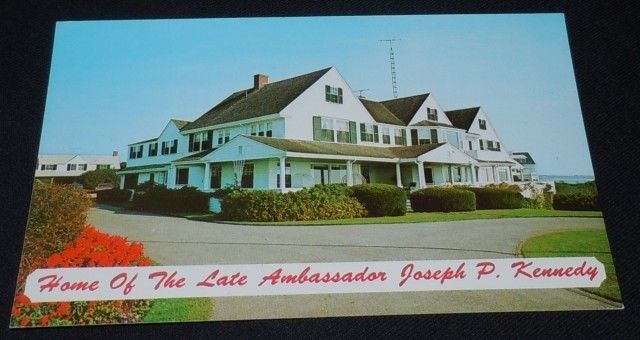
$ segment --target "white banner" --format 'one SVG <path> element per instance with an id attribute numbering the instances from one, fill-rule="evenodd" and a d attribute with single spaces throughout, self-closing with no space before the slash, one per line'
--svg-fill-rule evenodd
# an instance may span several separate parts
<path id="1" fill-rule="evenodd" d="M 604 266 L 593 257 L 565 257 L 561 258 L 525 258 L 416 261 L 383 261 L 361 262 L 218 265 L 76 268 L 38 269 L 28 276 L 24 293 L 34 302 L 83 301 L 193 297 L 240 296 L 304 294 L 387 292 L 446 290 L 480 290 L 599 287 L 606 277 Z"/>

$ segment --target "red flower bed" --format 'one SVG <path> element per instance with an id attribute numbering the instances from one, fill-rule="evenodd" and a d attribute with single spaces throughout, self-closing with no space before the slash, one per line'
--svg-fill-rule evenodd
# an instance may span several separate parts
<path id="1" fill-rule="evenodd" d="M 20 292 L 15 296 L 11 322 L 12 326 L 42 326 L 80 324 L 97 324 L 137 322 L 149 308 L 150 303 L 144 300 L 109 301 L 87 302 L 31 303 L 27 296 Z M 108 235 L 97 230 L 92 226 L 86 225 L 82 233 L 72 242 L 66 245 L 63 250 L 52 255 L 43 261 L 47 268 L 76 267 L 148 266 L 151 260 L 143 254 L 143 245 L 135 242 L 130 243 L 124 237 Z"/>

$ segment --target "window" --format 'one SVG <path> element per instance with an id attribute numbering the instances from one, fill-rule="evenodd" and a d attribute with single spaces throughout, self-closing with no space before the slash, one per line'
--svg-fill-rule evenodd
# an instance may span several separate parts
<path id="1" fill-rule="evenodd" d="M 77 167 L 77 165 L 75 164 L 67 164 L 67 171 L 75 171 Z"/>
<path id="2" fill-rule="evenodd" d="M 334 127 L 333 120 L 328 118 L 322 117 L 321 120 L 319 139 L 321 141 L 326 141 L 333 142 L 334 140 Z"/>
<path id="3" fill-rule="evenodd" d="M 148 156 L 157 156 L 158 146 L 158 142 L 149 144 Z"/>
<path id="4" fill-rule="evenodd" d="M 430 130 L 431 138 L 431 143 L 435 144 L 438 143 L 438 133 L 437 129 L 432 129 Z"/>
<path id="5" fill-rule="evenodd" d="M 418 130 L 416 129 L 411 129 L 410 131 L 411 141 L 411 145 L 416 145 L 420 144 L 418 136 Z"/>
<path id="6" fill-rule="evenodd" d="M 144 145 L 140 145 L 138 146 L 132 146 L 130 147 L 130 151 L 129 158 L 132 159 L 142 158 L 143 146 Z"/>
<path id="7" fill-rule="evenodd" d="M 78 164 L 78 170 L 85 171 L 87 170 L 87 165 L 86 163 L 84 164 Z"/>
<path id="8" fill-rule="evenodd" d="M 458 133 L 456 132 L 447 132 L 446 136 L 447 138 L 447 142 L 457 148 L 459 148 L 459 142 Z"/>
<path id="9" fill-rule="evenodd" d="M 96 167 L 97 170 L 106 169 L 110 169 L 111 165 L 109 164 L 97 164 Z"/>
<path id="10" fill-rule="evenodd" d="M 394 139 L 395 145 L 406 145 L 406 132 L 404 129 L 400 128 L 396 128 L 395 130 L 394 128 Z"/>
<path id="11" fill-rule="evenodd" d="M 291 168 L 290 163 L 285 163 L 285 187 L 287 188 L 291 188 Z M 280 162 L 277 163 L 276 180 L 276 187 L 280 189 Z"/>
<path id="12" fill-rule="evenodd" d="M 420 138 L 418 144 L 422 145 L 423 144 L 434 144 L 438 142 L 437 131 L 436 129 L 430 129 L 429 131 L 429 135 L 425 137 L 428 137 L 426 138 Z M 412 134 L 412 138 L 413 140 L 413 136 Z M 425 131 L 424 131 L 425 133 L 427 132 Z M 411 144 L 414 145 L 416 144 Z"/>
<path id="13" fill-rule="evenodd" d="M 427 108 L 427 119 L 430 120 L 436 121 L 438 120 L 438 116 L 437 109 L 435 109 Z"/>
<path id="14" fill-rule="evenodd" d="M 390 131 L 389 127 L 382 127 L 382 138 L 383 144 L 389 144 L 391 143 L 390 138 Z"/>
<path id="15" fill-rule="evenodd" d="M 184 185 L 188 184 L 189 170 L 189 168 L 178 168 L 176 171 L 176 184 L 179 185 Z"/>
<path id="16" fill-rule="evenodd" d="M 57 170 L 57 164 L 44 164 L 42 165 L 41 166 L 41 170 Z"/>
<path id="17" fill-rule="evenodd" d="M 221 145 L 227 143 L 230 139 L 230 129 L 225 129 L 221 130 L 218 130 L 217 134 L 218 136 L 218 143 L 216 144 Z"/>
<path id="18" fill-rule="evenodd" d="M 245 164 L 243 168 L 243 170 L 241 182 L 241 187 L 244 188 L 253 188 L 254 174 L 254 165 L 252 164 Z"/>
<path id="19" fill-rule="evenodd" d="M 361 123 L 360 126 L 361 141 L 366 142 L 373 142 L 377 143 L 379 142 L 378 131 L 378 126 L 374 124 Z"/>
<path id="20" fill-rule="evenodd" d="M 221 166 L 213 166 L 211 167 L 210 180 L 210 188 L 214 188 L 215 189 L 221 188 Z"/>
<path id="21" fill-rule="evenodd" d="M 343 103 L 342 88 L 333 87 L 326 84 L 325 89 L 325 97 L 327 102 L 330 102 L 342 104 Z"/>
<path id="22" fill-rule="evenodd" d="M 333 184 L 346 183 L 346 178 L 347 174 L 346 165 L 332 165 L 330 169 L 330 175 L 329 173 L 330 183 Z"/>
<path id="23" fill-rule="evenodd" d="M 161 154 L 164 155 L 177 153 L 178 140 L 176 139 L 175 139 L 171 141 L 163 141 L 162 143 L 162 147 Z"/>
<path id="24" fill-rule="evenodd" d="M 350 141 L 350 136 L 349 121 L 346 120 L 336 119 L 335 122 L 336 137 L 336 141 L 340 143 L 349 143 Z"/>
<path id="25" fill-rule="evenodd" d="M 492 141 L 487 141 L 487 149 L 490 150 L 495 150 L 494 146 L 494 142 Z"/>
<path id="26" fill-rule="evenodd" d="M 203 150 L 207 150 L 211 148 L 212 131 L 203 131 L 205 132 L 194 133 L 189 135 L 189 152 L 199 151 Z"/>
<path id="27" fill-rule="evenodd" d="M 261 122 L 263 123 L 259 123 L 251 124 L 247 129 L 247 133 L 253 136 L 263 136 L 272 137 L 273 134 L 272 129 L 272 122 L 266 122 L 268 123 Z"/>
<path id="28" fill-rule="evenodd" d="M 496 142 L 496 151 L 501 151 L 500 142 Z"/>
<path id="29" fill-rule="evenodd" d="M 479 121 L 479 125 L 480 129 L 485 130 L 486 130 L 486 120 L 481 119 L 477 120 Z"/>
<path id="30" fill-rule="evenodd" d="M 480 150 L 484 150 L 484 141 L 481 139 L 480 138 L 479 143 Z"/>
<path id="31" fill-rule="evenodd" d="M 473 150 L 472 143 L 472 141 L 468 141 L 468 144 L 469 150 Z"/>
<path id="32" fill-rule="evenodd" d="M 266 131 L 265 133 L 267 137 L 272 137 L 273 135 L 272 127 L 272 123 L 271 122 L 267 122 L 269 123 L 266 123 Z"/>

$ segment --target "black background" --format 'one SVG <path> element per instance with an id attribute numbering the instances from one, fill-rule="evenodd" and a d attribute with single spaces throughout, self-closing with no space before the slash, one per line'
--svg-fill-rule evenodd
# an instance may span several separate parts
<path id="1" fill-rule="evenodd" d="M 121 1 L 35 1 L 0 2 L 0 157 L 0 198 L 0 226 L 2 277 L 0 284 L 0 338 L 45 337 L 95 337 L 99 338 L 160 337 L 198 338 L 229 337 L 253 338 L 343 337 L 391 338 L 404 337 L 502 337 L 519 338 L 542 337 L 591 337 L 624 338 L 638 335 L 638 250 L 637 237 L 640 226 L 638 192 L 640 165 L 637 141 L 639 137 L 640 44 L 638 37 L 639 15 L 625 2 L 612 5 L 603 2 L 569 1 L 551 1 L 536 3 L 485 1 L 300 1 L 289 3 L 282 1 Z M 607 311 L 461 314 L 305 319 L 142 325 L 106 326 L 8 330 L 11 305 L 26 220 L 43 116 L 55 24 L 56 20 L 94 20 L 213 17 L 402 14 L 511 13 L 540 13 L 561 11 L 565 14 L 582 111 L 613 255 L 620 280 L 625 311 Z"/>

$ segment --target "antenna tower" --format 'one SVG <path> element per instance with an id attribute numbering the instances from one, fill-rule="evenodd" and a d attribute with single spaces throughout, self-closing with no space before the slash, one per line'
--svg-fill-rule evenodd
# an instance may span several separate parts
<path id="1" fill-rule="evenodd" d="M 402 39 L 390 38 L 392 39 L 383 39 L 378 41 L 384 42 L 388 42 L 390 47 L 390 58 L 391 76 L 393 92 L 393 97 L 396 98 L 398 97 L 397 83 L 396 74 L 395 63 L 395 59 L 393 47 L 393 43 Z"/>

